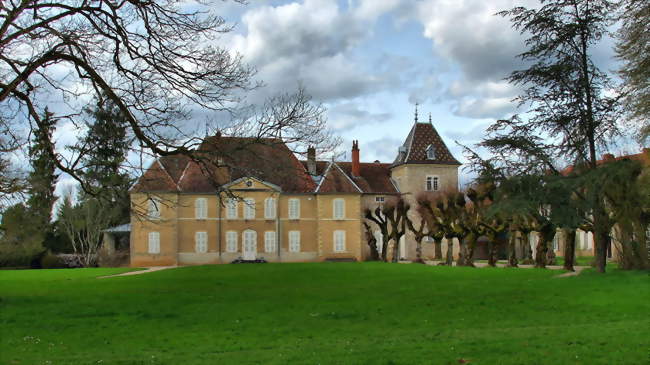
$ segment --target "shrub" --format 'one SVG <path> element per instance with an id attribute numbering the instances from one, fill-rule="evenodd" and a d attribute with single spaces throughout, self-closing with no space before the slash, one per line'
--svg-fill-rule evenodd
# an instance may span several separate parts
<path id="1" fill-rule="evenodd" d="M 120 267 L 127 266 L 129 262 L 129 249 L 116 250 L 110 255 L 105 249 L 101 249 L 98 255 L 98 265 L 101 267 Z"/>
<path id="2" fill-rule="evenodd" d="M 48 253 L 44 255 L 41 259 L 41 268 L 46 269 L 66 268 L 66 266 L 63 260 L 59 257 L 58 256 L 48 252 Z"/>
<path id="3" fill-rule="evenodd" d="M 0 240 L 0 267 L 32 267 L 34 262 L 38 263 L 38 259 L 45 251 L 39 240 L 34 239 L 22 242 L 19 244 L 5 240 Z"/>

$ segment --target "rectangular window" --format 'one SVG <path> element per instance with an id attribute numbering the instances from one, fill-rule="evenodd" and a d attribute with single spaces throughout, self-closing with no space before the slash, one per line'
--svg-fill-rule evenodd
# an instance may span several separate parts
<path id="1" fill-rule="evenodd" d="M 383 204 L 385 201 L 385 197 L 383 196 L 376 196 L 375 199 L 376 203 L 381 204 Z"/>
<path id="2" fill-rule="evenodd" d="M 160 199 L 156 198 L 151 198 L 148 202 L 148 215 L 149 219 L 159 219 L 160 217 L 161 204 Z"/>
<path id="3" fill-rule="evenodd" d="M 428 191 L 439 191 L 439 177 L 437 176 L 427 176 L 425 190 Z"/>
<path id="4" fill-rule="evenodd" d="M 346 250 L 346 232 L 342 230 L 336 230 L 338 231 L 334 231 L 334 252 L 345 252 Z"/>
<path id="5" fill-rule="evenodd" d="M 267 231 L 264 236 L 265 240 L 265 252 L 270 253 L 275 252 L 276 250 L 276 232 L 272 231 Z"/>
<path id="6" fill-rule="evenodd" d="M 196 219 L 206 219 L 207 217 L 207 199 L 203 198 L 197 198 L 195 201 L 195 215 Z"/>
<path id="7" fill-rule="evenodd" d="M 255 219 L 255 210 L 256 212 L 255 204 L 255 200 L 252 198 L 247 198 L 245 199 L 244 200 L 244 219 L 251 220 L 251 219 Z"/>
<path id="8" fill-rule="evenodd" d="M 195 235 L 195 251 L 198 253 L 206 253 L 208 249 L 207 240 L 207 232 L 196 232 Z"/>
<path id="9" fill-rule="evenodd" d="M 237 232 L 233 231 L 229 231 L 227 232 L 226 233 L 226 252 L 233 253 L 238 251 L 238 247 L 237 239 L 238 241 L 238 236 Z"/>
<path id="10" fill-rule="evenodd" d="M 300 231 L 290 231 L 288 232 L 289 240 L 289 251 L 292 252 L 300 252 Z"/>
<path id="11" fill-rule="evenodd" d="M 299 219 L 300 217 L 300 200 L 295 198 L 293 198 L 288 200 L 288 215 L 289 219 Z"/>
<path id="12" fill-rule="evenodd" d="M 236 199 L 231 198 L 227 200 L 226 205 L 226 215 L 227 219 L 237 219 L 238 213 L 238 207 L 237 209 L 238 203 Z"/>
<path id="13" fill-rule="evenodd" d="M 160 252 L 160 236 L 159 232 L 149 232 L 148 237 L 148 253 L 151 254 L 159 254 Z"/>
<path id="14" fill-rule="evenodd" d="M 339 199 L 334 199 L 333 204 L 333 218 L 341 220 L 345 218 L 345 200 L 343 199 L 337 198 Z"/>
<path id="15" fill-rule="evenodd" d="M 276 217 L 276 199 L 272 198 L 267 198 L 265 201 L 265 219 L 275 219 Z"/>

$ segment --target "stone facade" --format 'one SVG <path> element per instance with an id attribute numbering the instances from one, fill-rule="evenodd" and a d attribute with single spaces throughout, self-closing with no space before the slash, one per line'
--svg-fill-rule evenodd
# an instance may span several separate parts
<path id="1" fill-rule="evenodd" d="M 216 136 L 206 139 L 199 150 L 214 154 L 214 165 L 207 169 L 181 156 L 166 156 L 155 161 L 130 192 L 133 209 L 131 225 L 131 266 L 216 264 L 229 263 L 236 259 L 264 259 L 270 262 L 296 262 L 334 260 L 366 260 L 370 253 L 364 237 L 363 210 L 400 194 L 413 203 L 418 193 L 424 190 L 457 190 L 459 162 L 452 156 L 431 123 L 415 123 L 404 144 L 399 149 L 394 163 L 360 163 L 358 143 L 354 142 L 351 162 L 316 161 L 313 149 L 308 152 L 308 161 L 298 161 L 285 145 L 273 140 L 261 141 L 250 145 L 250 155 L 243 153 L 246 139 Z M 403 259 L 410 259 L 416 255 L 411 236 L 407 236 L 402 249 Z M 425 256 L 433 256 L 433 247 L 425 247 Z"/>

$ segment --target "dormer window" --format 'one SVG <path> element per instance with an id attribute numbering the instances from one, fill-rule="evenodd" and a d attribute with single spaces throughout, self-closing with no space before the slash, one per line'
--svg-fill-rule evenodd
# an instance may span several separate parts
<path id="1" fill-rule="evenodd" d="M 435 150 L 433 145 L 429 145 L 426 149 L 426 151 L 427 159 L 432 160 L 433 160 L 436 158 L 435 154 Z"/>

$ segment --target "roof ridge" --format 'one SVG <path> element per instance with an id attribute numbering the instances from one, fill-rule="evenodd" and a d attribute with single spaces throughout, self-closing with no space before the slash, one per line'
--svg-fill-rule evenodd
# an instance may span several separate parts
<path id="1" fill-rule="evenodd" d="M 171 176 L 171 175 L 164 166 L 164 164 L 159 160 L 161 159 L 157 158 L 156 161 L 161 168 L 172 182 L 176 188 L 176 190 L 180 190 L 179 184 L 176 182 L 174 180 Z M 189 163 L 188 164 L 189 166 Z M 180 182 L 180 179 L 179 180 Z"/>
<path id="2" fill-rule="evenodd" d="M 360 193 L 363 193 L 362 189 L 360 189 L 360 188 L 348 175 L 337 163 L 333 162 L 339 170 L 340 171 L 347 177 L 347 178 L 355 187 Z"/>

